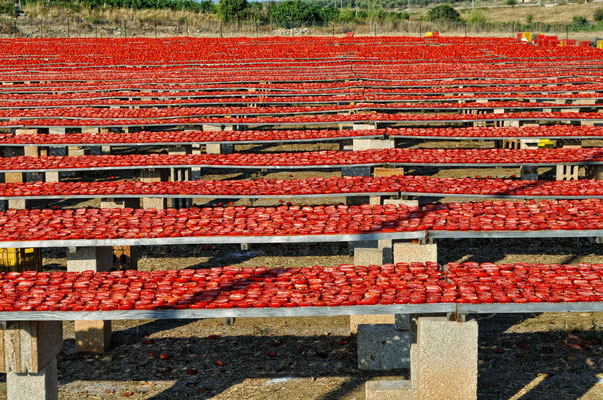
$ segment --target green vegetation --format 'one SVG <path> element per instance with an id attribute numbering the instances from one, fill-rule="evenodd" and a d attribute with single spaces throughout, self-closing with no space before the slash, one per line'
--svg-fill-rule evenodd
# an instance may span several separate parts
<path id="1" fill-rule="evenodd" d="M 239 22 L 243 13 L 248 6 L 247 0 L 220 0 L 217 9 L 217 13 L 220 19 L 224 21 L 231 21 L 235 20 Z"/>
<path id="2" fill-rule="evenodd" d="M 479 9 L 477 9 L 470 12 L 465 19 L 466 23 L 469 25 L 476 27 L 481 27 L 485 26 L 487 22 L 487 18 L 483 11 Z"/>
<path id="3" fill-rule="evenodd" d="M 593 16 L 594 21 L 598 22 L 602 22 L 603 20 L 603 7 L 596 9 Z"/>
<path id="4" fill-rule="evenodd" d="M 42 1 L 48 5 L 56 5 L 63 6 L 77 10 L 82 7 L 87 7 L 92 9 L 101 8 L 120 8 L 143 9 L 160 9 L 187 10 L 201 12 L 214 12 L 215 8 L 213 4 L 210 0 L 205 0 L 198 2 L 194 0 L 75 0 L 71 1 L 67 0 L 25 0 L 25 4 L 34 4 Z"/>
<path id="5" fill-rule="evenodd" d="M 16 15 L 16 11 L 15 2 L 10 0 L 1 0 L 0 3 L 0 15 L 13 17 Z"/>
<path id="6" fill-rule="evenodd" d="M 442 4 L 444 5 L 439 5 L 429 10 L 427 16 L 428 20 L 432 21 L 443 22 L 456 22 L 460 21 L 460 15 L 458 11 L 448 4 Z"/>

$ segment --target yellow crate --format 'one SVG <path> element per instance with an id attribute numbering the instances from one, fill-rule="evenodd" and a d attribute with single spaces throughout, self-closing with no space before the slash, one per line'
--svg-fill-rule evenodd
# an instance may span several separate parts
<path id="1" fill-rule="evenodd" d="M 597 40 L 597 44 L 596 48 L 599 49 L 603 49 L 603 40 L 599 40 L 598 42 Z"/>
<path id="2" fill-rule="evenodd" d="M 433 32 L 426 32 L 426 37 L 432 37 L 433 36 Z"/>
<path id="3" fill-rule="evenodd" d="M 540 139 L 538 143 L 538 147 L 541 148 L 545 148 L 550 149 L 555 148 L 555 142 L 552 141 L 548 139 Z"/>
<path id="4" fill-rule="evenodd" d="M 532 32 L 523 32 L 523 38 L 524 38 L 528 41 L 532 41 L 532 36 L 533 38 Z"/>
<path id="5" fill-rule="evenodd" d="M 40 271 L 42 264 L 41 249 L 33 248 L 24 248 L 20 249 L 16 248 L 0 248 L 0 271 L 7 272 L 20 272 L 30 270 Z"/>

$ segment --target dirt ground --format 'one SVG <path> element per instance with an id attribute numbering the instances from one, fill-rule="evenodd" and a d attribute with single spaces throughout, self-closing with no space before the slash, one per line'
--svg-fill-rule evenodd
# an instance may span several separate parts
<path id="1" fill-rule="evenodd" d="M 357 369 L 356 338 L 349 335 L 349 317 L 326 317 L 322 318 L 290 318 L 236 319 L 234 326 L 226 326 L 223 320 L 113 321 L 112 347 L 102 356 L 75 353 L 73 323 L 64 323 L 65 346 L 58 358 L 60 399 L 114 399 L 126 397 L 134 399 L 321 399 L 364 399 L 364 384 L 367 380 L 408 378 L 409 371 L 368 372 Z M 475 316 L 479 323 L 479 365 L 478 394 L 480 399 L 572 399 L 603 400 L 603 313 L 568 313 L 564 314 L 481 315 Z M 139 269 L 200 268 L 229 265 L 246 266 L 295 267 L 318 265 L 328 266 L 353 262 L 347 243 L 252 245 L 247 251 L 236 245 L 212 246 L 153 246 L 140 249 Z M 575 239 L 487 240 L 445 240 L 438 242 L 438 262 L 469 261 L 486 262 L 603 263 L 602 246 L 586 238 Z M 443 176 L 508 176 L 519 173 L 518 169 L 454 169 L 444 170 L 414 169 L 409 172 Z M 203 179 L 278 177 L 286 178 L 319 175 L 338 175 L 340 172 L 308 171 L 301 173 L 260 171 L 225 175 L 207 174 Z M 44 251 L 45 269 L 66 269 L 65 249 Z M 43 204 L 37 206 L 98 206 L 98 200 L 82 203 L 64 201 Z M 6 397 L 5 376 L 0 374 L 0 399 Z M 344 201 L 340 198 L 315 200 L 311 203 Z M 300 151 L 297 146 L 282 146 L 277 150 Z M 463 142 L 448 144 L 455 147 L 473 145 Z M 336 148 L 335 144 L 322 144 L 316 148 Z M 257 205 L 271 204 L 269 199 L 253 202 Z M 132 175 L 114 177 L 134 179 Z M 167 354 L 167 359 L 160 358 L 159 354 Z M 239 150 L 251 151 L 251 147 Z"/>

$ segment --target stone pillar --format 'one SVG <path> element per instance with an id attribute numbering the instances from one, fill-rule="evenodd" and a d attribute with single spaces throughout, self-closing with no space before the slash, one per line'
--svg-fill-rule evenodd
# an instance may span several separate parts
<path id="1" fill-rule="evenodd" d="M 57 364 L 56 355 L 60 353 L 63 344 L 62 323 L 58 321 L 10 321 L 2 323 L 2 337 L 0 341 L 0 372 L 6 373 L 7 387 L 7 397 L 12 400 L 58 399 L 57 381 Z"/>
<path id="2" fill-rule="evenodd" d="M 377 129 L 376 123 L 355 123 L 353 124 L 352 125 L 352 129 L 355 130 L 373 130 Z"/>
<path id="3" fill-rule="evenodd" d="M 388 324 L 394 324 L 394 315 L 388 314 L 377 314 L 373 315 L 350 315 L 350 334 L 357 334 L 359 325 Z M 358 266 L 379 265 L 383 265 L 383 251 L 378 248 L 354 248 L 354 265 Z"/>
<path id="4" fill-rule="evenodd" d="M 234 152 L 234 146 L 233 144 L 211 143 L 207 143 L 206 146 L 206 153 L 209 154 L 229 154 Z"/>
<path id="5" fill-rule="evenodd" d="M 413 319 L 410 334 L 411 347 L 410 352 L 410 380 L 382 381 L 371 381 L 366 383 L 365 390 L 366 400 L 397 399 L 407 400 L 442 399 L 444 392 L 446 400 L 472 400 L 477 398 L 478 325 L 475 320 L 464 322 L 449 321 L 444 317 L 421 316 Z"/>
<path id="6" fill-rule="evenodd" d="M 143 169 L 141 175 L 141 182 L 153 182 L 168 181 L 169 175 L 169 169 Z M 140 200 L 140 206 L 145 209 L 150 208 L 161 209 L 166 208 L 166 198 L 154 198 L 142 197 Z"/>
<path id="7" fill-rule="evenodd" d="M 353 143 L 352 150 L 355 151 L 359 151 L 373 149 L 391 149 L 395 147 L 394 140 L 390 139 L 353 139 Z"/>
<path id="8" fill-rule="evenodd" d="M 441 398 L 442 393 L 446 393 L 446 398 L 450 400 L 468 400 L 477 399 L 478 325 L 475 320 L 464 322 L 449 321 L 444 317 L 419 317 L 417 321 L 417 349 L 416 362 L 410 366 L 416 369 L 417 393 L 419 399 L 430 399 Z"/>
<path id="9" fill-rule="evenodd" d="M 136 246 L 114 246 L 112 249 L 113 256 L 112 260 L 111 267 L 121 269 L 137 269 L 138 249 Z M 100 208 L 140 208 L 140 199 L 136 198 L 120 198 L 116 199 L 112 198 L 107 198 L 105 199 L 101 199 Z"/>
<path id="10" fill-rule="evenodd" d="M 603 165 L 594 165 L 592 166 L 588 166 L 586 170 L 586 178 L 589 179 L 599 180 L 603 180 Z M 603 243 L 603 237 L 596 237 L 595 239 L 596 243 L 600 243 L 599 244 Z"/>
<path id="11" fill-rule="evenodd" d="M 75 339 L 77 351 L 89 353 L 103 353 L 109 346 L 111 338 L 111 321 L 75 321 Z M 67 270 L 80 272 L 88 270 L 99 271 L 105 271 L 110 270 L 113 264 L 113 252 L 111 247 L 80 247 L 76 248 L 69 248 L 67 254 Z"/>
<path id="12" fill-rule="evenodd" d="M 437 244 L 416 244 L 410 241 L 396 241 L 393 245 L 393 261 L 395 264 L 400 263 L 423 262 L 437 262 Z M 410 315 L 406 314 L 401 315 L 396 315 L 396 328 L 400 330 L 408 330 L 410 327 Z"/>
<path id="13" fill-rule="evenodd" d="M 520 170 L 521 180 L 538 180 L 538 166 L 521 166 Z M 519 139 L 519 149 L 538 149 L 538 145 L 539 139 Z"/>

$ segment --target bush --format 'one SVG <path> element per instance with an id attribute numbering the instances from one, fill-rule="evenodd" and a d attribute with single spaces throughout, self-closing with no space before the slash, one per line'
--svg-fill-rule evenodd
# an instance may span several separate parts
<path id="1" fill-rule="evenodd" d="M 0 15 L 8 16 L 12 17 L 16 16 L 16 9 L 15 4 L 14 2 L 10 0 L 6 1 L 7 0 L 4 0 L 0 1 Z"/>
<path id="2" fill-rule="evenodd" d="M 585 17 L 581 16 L 574 16 L 572 21 L 569 25 L 570 30 L 574 31 L 578 31 L 583 30 L 589 27 L 589 22 Z"/>
<path id="3" fill-rule="evenodd" d="M 311 7 L 305 2 L 301 0 L 284 0 L 286 1 L 275 2 L 270 5 L 269 12 L 272 19 L 278 26 L 285 28 L 291 28 L 303 25 L 313 25 L 315 22 L 320 20 L 319 15 L 316 15 L 313 7 Z"/>
<path id="4" fill-rule="evenodd" d="M 517 0 L 507 0 L 506 3 L 508 6 L 515 7 L 513 6 L 517 5 Z"/>
<path id="5" fill-rule="evenodd" d="M 239 20 L 247 6 L 247 0 L 220 0 L 217 9 L 217 13 L 220 18 L 224 21 Z"/>
<path id="6" fill-rule="evenodd" d="M 447 4 L 443 4 L 433 8 L 429 11 L 427 16 L 430 21 L 455 22 L 460 21 L 460 13 L 451 6 Z"/>
<path id="7" fill-rule="evenodd" d="M 466 19 L 467 24 L 474 26 L 484 26 L 487 22 L 487 18 L 483 11 L 479 10 L 473 10 L 473 11 L 469 13 Z"/>
<path id="8" fill-rule="evenodd" d="M 600 7 L 595 10 L 593 17 L 594 21 L 598 22 L 603 21 L 603 7 Z"/>

